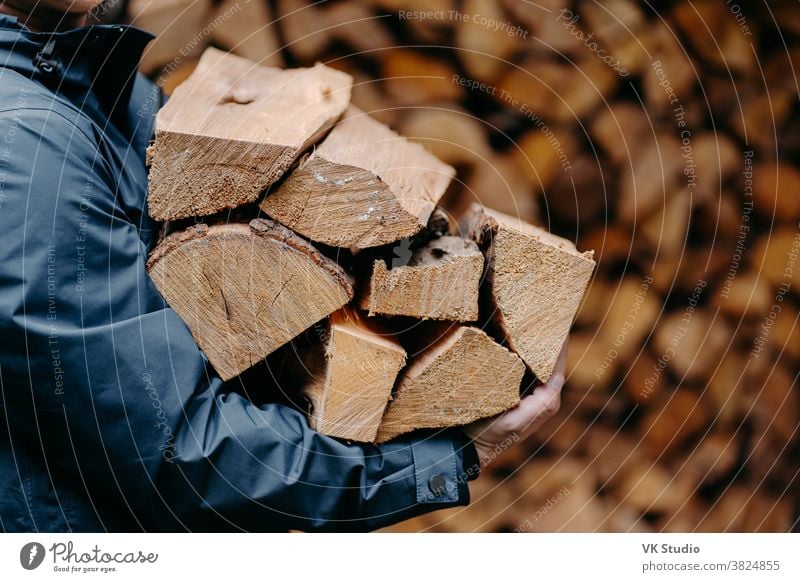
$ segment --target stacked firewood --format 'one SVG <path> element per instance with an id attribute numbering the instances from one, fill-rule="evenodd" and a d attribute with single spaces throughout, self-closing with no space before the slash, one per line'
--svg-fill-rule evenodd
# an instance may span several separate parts
<path id="1" fill-rule="evenodd" d="M 251 202 L 256 190 L 286 168 L 294 170 L 260 204 L 271 220 L 253 225 L 202 225 L 184 236 L 230 262 L 247 258 L 254 244 L 292 246 L 279 223 L 310 240 L 324 258 L 338 257 L 330 248 L 349 248 L 336 268 L 370 273 L 351 300 L 349 283 L 321 267 L 331 291 L 314 296 L 320 314 L 349 302 L 352 307 L 331 317 L 323 337 L 329 357 L 315 360 L 329 369 L 339 346 L 379 318 L 391 327 L 412 309 L 418 319 L 478 322 L 466 326 L 426 322 L 424 334 L 411 325 L 371 333 L 399 339 L 405 357 L 393 345 L 369 344 L 410 386 L 421 377 L 403 358 L 440 344 L 423 338 L 446 336 L 448 345 L 489 330 L 486 340 L 515 349 L 530 370 L 547 377 L 508 329 L 529 330 L 529 354 L 550 354 L 549 330 L 530 330 L 529 319 L 499 321 L 463 300 L 470 273 L 476 273 L 488 240 L 496 244 L 504 231 L 546 244 L 548 236 L 519 222 L 533 223 L 597 253 L 598 264 L 571 334 L 567 386 L 558 418 L 526 442 L 500 447 L 496 464 L 472 485 L 472 505 L 405 522 L 398 530 L 477 531 L 787 531 L 797 521 L 800 331 L 797 282 L 800 250 L 800 117 L 798 113 L 799 11 L 796 2 L 744 3 L 698 0 L 691 2 L 468 0 L 372 0 L 365 2 L 134 0 L 130 4 L 130 20 L 160 35 L 143 58 L 142 69 L 168 93 L 186 79 L 209 44 L 270 66 L 313 67 L 319 62 L 352 76 L 352 106 L 326 139 L 344 134 L 334 148 L 320 142 L 310 160 L 287 161 L 292 152 L 253 151 L 275 162 L 259 175 L 222 171 L 225 161 L 208 154 L 220 184 L 252 184 L 253 192 L 231 187 L 224 208 Z M 314 173 L 344 165 L 370 172 L 380 165 L 381 148 L 368 149 L 371 158 L 347 147 L 350 121 L 387 124 L 455 169 L 456 179 L 439 185 L 438 212 L 414 213 L 422 230 L 395 238 L 388 232 L 342 228 L 340 213 L 315 203 L 313 191 L 327 192 Z M 219 344 L 233 365 L 231 375 L 262 356 L 248 340 L 243 347 Z M 324 382 L 308 385 L 318 428 L 338 423 L 326 415 Z M 181 178 L 205 205 L 206 180 L 164 165 L 164 183 Z M 261 329 L 271 318 L 247 310 L 231 315 L 218 316 Z M 513 217 L 469 219 L 475 202 Z M 395 401 L 418 411 L 420 383 Z M 415 289 L 421 279 L 431 298 L 393 291 L 400 285 Z M 173 121 L 189 124 L 182 114 L 205 116 L 202 107 L 186 105 Z M 554 296 L 548 306 L 565 319 L 570 307 Z M 248 243 L 247 253 L 222 242 L 238 236 Z M 582 260 L 571 245 L 553 244 L 577 263 Z M 173 198 L 164 195 L 161 218 L 171 218 Z M 296 153 L 310 135 L 281 143 Z M 254 306 L 277 294 L 268 281 Z M 458 269 L 438 262 L 444 252 L 460 261 Z M 519 304 L 540 300 L 508 289 Z M 376 246 L 352 251 L 372 236 Z M 185 145 L 179 140 L 170 146 L 177 155 Z M 233 91 L 233 103 L 251 98 Z M 257 127 L 231 129 L 255 135 Z M 413 268 L 429 267 L 420 280 Z M 477 378 L 470 390 L 487 388 Z M 450 287 L 436 287 L 440 275 Z"/>
<path id="2" fill-rule="evenodd" d="M 437 206 L 456 170 L 349 103 L 353 78 L 321 63 L 309 68 L 284 69 L 262 66 L 236 55 L 208 47 L 191 75 L 176 90 L 157 116 L 155 138 L 148 151 L 149 177 L 148 207 L 150 215 L 166 224 L 165 235 L 151 255 L 146 267 L 163 296 L 184 320 L 222 380 L 231 380 L 264 360 L 281 371 L 286 361 L 270 362 L 269 356 L 327 318 L 324 336 L 299 349 L 308 379 L 296 372 L 287 382 L 300 387 L 309 404 L 309 423 L 324 434 L 364 442 L 384 442 L 413 430 L 445 428 L 496 415 L 518 404 L 526 368 L 542 382 L 550 378 L 595 266 L 592 253 L 579 253 L 573 244 L 519 219 L 472 205 L 456 228 Z M 404 244 L 408 262 L 396 264 Z"/>

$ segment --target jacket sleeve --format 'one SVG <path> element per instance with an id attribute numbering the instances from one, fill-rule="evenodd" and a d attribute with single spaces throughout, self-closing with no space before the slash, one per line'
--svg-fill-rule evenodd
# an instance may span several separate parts
<path id="1" fill-rule="evenodd" d="M 163 530 L 371 530 L 431 510 L 469 502 L 466 482 L 474 469 L 465 467 L 465 453 L 471 460 L 475 448 L 457 431 L 442 431 L 377 447 L 345 444 L 311 430 L 299 412 L 278 404 L 257 406 L 240 395 L 225 390 L 181 319 L 165 304 L 145 271 L 146 249 L 136 225 L 117 201 L 117 179 L 105 159 L 102 140 L 54 111 L 0 112 L 0 137 L 12 135 L 10 143 L 0 144 L 0 319 L 3 344 L 0 367 L 3 403 L 13 437 L 41 450 L 50 470 L 63 471 L 80 481 L 90 497 L 107 500 L 129 513 L 139 528 Z"/>

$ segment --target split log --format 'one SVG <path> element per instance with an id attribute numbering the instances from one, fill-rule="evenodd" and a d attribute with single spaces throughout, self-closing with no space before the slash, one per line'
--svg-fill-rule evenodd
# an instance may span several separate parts
<path id="1" fill-rule="evenodd" d="M 787 277 L 787 269 L 794 266 L 790 263 L 795 260 L 800 249 L 800 234 L 795 227 L 786 225 L 778 227 L 762 236 L 755 242 L 753 252 L 751 256 L 751 265 L 760 275 L 764 276 L 775 286 L 792 283 L 792 271 L 788 271 Z"/>
<path id="2" fill-rule="evenodd" d="M 465 191 L 458 198 L 458 204 L 453 206 L 453 214 L 461 216 L 475 201 L 487 207 L 521 219 L 526 222 L 535 223 L 539 222 L 539 207 L 531 184 L 514 159 L 509 155 L 490 154 L 487 158 L 477 160 L 465 184 Z"/>
<path id="3" fill-rule="evenodd" d="M 380 51 L 386 49 L 392 49 L 397 46 L 396 42 L 388 29 L 381 24 L 386 16 L 376 16 L 367 7 L 357 3 L 346 2 L 331 5 L 324 10 L 323 20 L 331 36 L 368 57 L 382 57 Z"/>
<path id="4" fill-rule="evenodd" d="M 649 463 L 641 462 L 629 464 L 623 471 L 615 491 L 616 495 L 625 503 L 641 513 L 664 513 L 676 511 L 687 497 L 690 491 L 682 491 L 677 488 L 672 473 L 657 463 Z"/>
<path id="5" fill-rule="evenodd" d="M 721 315 L 712 315 L 712 312 L 705 310 L 696 310 L 690 311 L 676 310 L 660 320 L 653 337 L 655 347 L 682 381 L 700 381 L 708 377 L 730 347 L 730 340 L 733 334 Z"/>
<path id="6" fill-rule="evenodd" d="M 737 275 L 730 283 L 725 285 L 724 293 L 715 297 L 715 302 L 723 313 L 727 313 L 736 320 L 741 321 L 747 317 L 762 318 L 770 312 L 774 299 L 774 294 L 768 281 L 765 276 L 760 276 L 751 270 Z"/>
<path id="7" fill-rule="evenodd" d="M 466 322 L 477 321 L 479 313 L 478 305 L 480 281 L 483 273 L 484 257 L 475 243 L 457 236 L 443 236 L 414 251 L 408 264 L 395 266 L 389 269 L 383 259 L 374 260 L 372 273 L 360 298 L 360 307 L 369 311 L 369 315 L 402 315 L 425 319 L 448 320 Z"/>
<path id="8" fill-rule="evenodd" d="M 564 24 L 574 16 L 570 12 L 571 3 L 567 0 L 540 0 L 534 3 L 527 0 L 503 0 L 503 4 L 524 27 L 524 31 L 528 33 L 525 38 L 535 37 L 538 42 L 530 43 L 534 49 L 541 43 L 541 52 L 550 55 L 555 51 L 575 56 L 585 49 L 578 39 Z"/>
<path id="9" fill-rule="evenodd" d="M 262 210 L 291 229 L 315 241 L 338 247 L 365 248 L 388 244 L 417 233 L 423 228 L 454 174 L 454 169 L 438 160 L 419 145 L 410 142 L 354 107 L 350 107 L 342 121 L 338 123 L 328 136 L 280 185 L 275 192 L 269 194 L 260 204 Z"/>
<path id="10" fill-rule="evenodd" d="M 590 125 L 590 135 L 600 146 L 605 153 L 615 164 L 626 165 L 637 155 L 643 145 L 649 140 L 653 141 L 653 132 L 652 121 L 643 107 L 627 102 L 616 102 L 600 109 Z"/>
<path id="11" fill-rule="evenodd" d="M 757 165 L 753 168 L 753 194 L 756 211 L 768 218 L 789 222 L 795 222 L 800 219 L 800 170 L 786 163 L 765 162 Z"/>
<path id="12" fill-rule="evenodd" d="M 331 315 L 324 350 L 324 364 L 303 392 L 311 402 L 310 426 L 323 434 L 361 442 L 373 442 L 399 372 L 405 363 L 407 354 L 400 344 L 373 321 L 368 321 L 352 309 L 346 308 Z"/>
<path id="13" fill-rule="evenodd" d="M 708 428 L 710 419 L 707 411 L 694 390 L 682 387 L 669 396 L 665 396 L 662 401 L 654 404 L 642 420 L 642 434 L 641 438 L 649 455 L 656 458 L 669 454 L 677 450 L 686 450 L 692 440 Z"/>
<path id="14" fill-rule="evenodd" d="M 677 3 L 671 12 L 671 16 L 687 40 L 698 53 L 702 61 L 726 72 L 741 73 L 752 75 L 757 70 L 753 48 L 759 44 L 750 25 L 746 36 L 733 16 L 720 14 L 719 4 L 714 0 L 697 0 L 691 3 Z"/>
<path id="15" fill-rule="evenodd" d="M 212 10 L 210 2 L 194 0 L 131 0 L 127 8 L 131 24 L 157 36 L 144 50 L 139 67 L 144 74 L 150 74 L 169 63 L 179 63 L 184 58 L 199 55 L 207 45 L 208 40 L 200 33 L 211 20 Z"/>
<path id="16" fill-rule="evenodd" d="M 208 215 L 253 201 L 285 172 L 301 153 L 323 135 L 345 110 L 349 101 L 351 80 L 349 76 L 321 65 L 308 69 L 283 70 L 259 66 L 243 58 L 214 49 L 207 49 L 194 73 L 180 86 L 157 116 L 155 142 L 148 150 L 148 161 L 150 165 L 149 210 L 152 217 L 161 220 Z"/>
<path id="17" fill-rule="evenodd" d="M 796 361 L 800 360 L 800 311 L 797 305 L 786 300 L 780 312 L 775 319 L 768 340 L 773 350 L 784 357 Z"/>
<path id="18" fill-rule="evenodd" d="M 761 154 L 768 157 L 774 156 L 776 151 L 785 151 L 780 134 L 781 128 L 787 127 L 787 122 L 795 100 L 795 89 L 787 89 L 780 86 L 770 90 L 767 94 L 754 87 L 749 90 L 739 91 L 738 87 L 732 91 L 734 102 L 729 118 L 733 131 L 747 143 L 759 149 Z M 783 83 L 793 76 L 790 72 L 789 77 L 783 76 Z"/>
<path id="19" fill-rule="evenodd" d="M 148 261 L 147 268 L 158 289 L 169 304 L 187 324 L 198 344 L 222 378 L 227 380 L 246 370 L 315 323 L 343 306 L 353 298 L 352 282 L 342 268 L 322 255 L 308 243 L 280 225 L 264 219 L 254 219 L 249 225 L 238 223 L 209 226 L 201 224 L 168 236 L 155 250 Z"/>
<path id="20" fill-rule="evenodd" d="M 489 267 L 488 280 L 494 319 L 509 345 L 542 381 L 548 380 L 581 302 L 595 265 L 592 251 L 580 253 L 571 242 L 513 218 L 474 205 L 464 220 L 463 230 L 475 240 L 485 253 Z"/>
<path id="21" fill-rule="evenodd" d="M 434 155 L 446 163 L 456 166 L 476 164 L 491 155 L 491 148 L 488 142 L 484 125 L 470 113 L 458 107 L 426 107 L 412 109 L 400 124 L 399 131 L 409 139 L 421 143 Z"/>
<path id="22" fill-rule="evenodd" d="M 561 130 L 557 128 L 550 128 L 549 132 L 545 133 L 539 129 L 533 129 L 526 133 L 519 139 L 513 152 L 514 158 L 520 168 L 528 177 L 537 192 L 545 190 L 561 175 L 568 175 L 571 171 L 575 153 L 579 150 L 577 141 L 571 131 Z"/>
<path id="23" fill-rule="evenodd" d="M 698 174 L 696 184 L 694 188 L 694 197 L 701 199 L 708 199 L 716 203 L 722 195 L 722 187 L 735 173 L 740 172 L 743 165 L 742 154 L 731 139 L 724 134 L 717 132 L 705 132 L 692 137 L 692 151 L 696 167 L 702 169 Z"/>
<path id="24" fill-rule="evenodd" d="M 519 390 L 525 367 L 517 356 L 495 342 L 479 328 L 453 325 L 412 361 L 401 376 L 395 393 L 387 408 L 378 431 L 377 442 L 381 443 L 413 430 L 423 428 L 441 428 L 467 424 L 479 419 L 496 415 L 517 405 L 520 401 Z"/>
<path id="25" fill-rule="evenodd" d="M 580 7 L 580 16 L 586 23 L 589 30 L 602 42 L 607 53 L 613 55 L 613 58 L 618 58 L 618 53 L 623 52 L 630 40 L 638 40 L 637 36 L 642 33 L 646 23 L 646 18 L 640 6 L 634 0 L 609 0 L 601 5 L 590 2 L 581 2 Z"/>
<path id="26" fill-rule="evenodd" d="M 631 400 L 641 406 L 648 406 L 659 401 L 667 382 L 663 373 L 658 374 L 658 361 L 647 350 L 636 355 L 635 359 L 625 372 L 624 387 Z"/>
<path id="27" fill-rule="evenodd" d="M 386 92 L 400 105 L 407 106 L 433 103 L 439 101 L 460 101 L 463 95 L 463 87 L 453 82 L 454 70 L 447 62 L 427 56 L 423 53 L 401 48 L 396 48 L 386 52 L 382 59 L 382 71 Z"/>
<path id="28" fill-rule="evenodd" d="M 721 426 L 736 426 L 741 420 L 745 413 L 743 407 L 745 387 L 752 379 L 748 373 L 749 359 L 737 350 L 729 350 L 724 356 L 720 363 L 709 376 L 704 394 L 713 407 L 716 423 Z"/>
<path id="29" fill-rule="evenodd" d="M 594 331 L 577 331 L 570 336 L 567 358 L 567 377 L 570 385 L 600 392 L 609 386 L 614 379 L 620 366 L 620 359 L 609 357 L 609 347 L 599 340 Z"/>
<path id="30" fill-rule="evenodd" d="M 244 2 L 240 0 L 225 0 L 217 9 L 215 20 L 218 24 L 211 35 L 212 42 L 230 50 L 234 53 L 261 65 L 278 67 L 283 65 L 277 33 L 277 26 L 273 18 L 270 4 L 260 0 L 251 0 Z"/>
<path id="31" fill-rule="evenodd" d="M 520 45 L 521 36 L 510 31 L 498 31 L 480 22 L 485 18 L 498 23 L 508 22 L 501 5 L 494 0 L 466 0 L 461 9 L 463 14 L 467 19 L 463 22 L 459 22 L 455 29 L 457 53 L 465 69 L 472 77 L 484 82 L 493 83 L 502 72 L 509 68 L 508 62 Z"/>
<path id="32" fill-rule="evenodd" d="M 648 112 L 652 115 L 668 113 L 679 105 L 687 108 L 692 98 L 692 91 L 699 77 L 697 68 L 689 57 L 670 26 L 662 21 L 645 30 L 639 37 L 649 56 L 648 65 L 644 70 L 643 83 Z"/>
<path id="33" fill-rule="evenodd" d="M 689 192 L 685 190 L 671 196 L 655 212 L 641 222 L 640 231 L 635 232 L 634 246 L 636 246 L 640 235 L 653 250 L 658 254 L 664 253 L 678 257 L 687 244 L 687 238 L 689 232 L 692 200 Z"/>
<path id="34" fill-rule="evenodd" d="M 310 64 L 320 58 L 330 42 L 330 33 L 323 24 L 323 14 L 317 5 L 303 0 L 277 0 L 277 6 L 278 22 L 282 30 L 285 49 L 303 64 Z"/>
<path id="35" fill-rule="evenodd" d="M 539 115 L 544 118 L 566 123 L 573 123 L 578 119 L 583 119 L 594 111 L 608 94 L 612 93 L 618 77 L 605 63 L 593 57 L 584 59 L 570 66 L 556 62 L 544 61 L 537 57 L 524 61 L 520 68 L 513 68 L 500 82 L 500 91 L 493 92 L 493 96 L 502 104 L 520 110 L 527 116 Z M 534 75 L 529 71 L 536 71 Z"/>
<path id="36" fill-rule="evenodd" d="M 627 163 L 619 179 L 618 212 L 619 219 L 627 223 L 637 222 L 649 216 L 665 204 L 666 200 L 678 190 L 683 173 L 685 163 L 681 155 L 681 143 L 669 134 L 661 134 L 642 145 Z"/>

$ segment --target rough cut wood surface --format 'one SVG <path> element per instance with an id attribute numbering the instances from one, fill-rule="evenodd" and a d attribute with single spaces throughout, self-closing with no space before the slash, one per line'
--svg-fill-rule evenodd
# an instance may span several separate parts
<path id="1" fill-rule="evenodd" d="M 345 308 L 331 315 L 329 327 L 324 349 L 324 362 L 304 391 L 311 404 L 309 423 L 311 427 L 327 435 L 363 442 L 373 442 L 398 374 L 406 360 L 406 352 L 398 341 L 374 322 L 362 317 L 356 310 Z"/>
<path id="2" fill-rule="evenodd" d="M 148 271 L 162 295 L 187 324 L 198 344 L 223 379 L 232 378 L 253 365 L 318 321 L 345 305 L 353 296 L 352 282 L 342 268 L 319 253 L 313 246 L 280 225 L 268 220 L 256 219 L 247 224 L 236 223 L 211 226 L 201 224 L 168 236 L 155 250 L 148 261 Z"/>
<path id="3" fill-rule="evenodd" d="M 372 315 L 401 315 L 427 319 L 449 320 L 466 322 L 478 320 L 479 287 L 483 271 L 484 259 L 480 250 L 473 241 L 454 236 L 443 236 L 414 251 L 407 265 L 397 266 L 389 269 L 383 259 L 374 260 L 372 273 L 360 297 L 360 306 Z"/>
<path id="4" fill-rule="evenodd" d="M 454 169 L 438 160 L 419 145 L 410 142 L 351 105 L 344 117 L 316 149 L 271 193 L 261 202 L 262 210 L 288 227 L 315 241 L 338 247 L 367 248 L 391 243 L 413 235 L 422 229 L 455 173 Z"/>
<path id="5" fill-rule="evenodd" d="M 510 346 L 542 381 L 548 380 L 579 307 L 595 265 L 592 251 L 580 253 L 571 242 L 515 218 L 485 209 L 475 203 L 464 218 L 463 227 L 484 250 L 489 265 L 488 288 L 491 299 L 492 316 Z"/>
<path id="6" fill-rule="evenodd" d="M 453 326 L 439 336 L 429 347 L 412 361 L 400 378 L 396 392 L 385 413 L 378 432 L 377 442 L 384 442 L 417 428 L 439 428 L 464 424 L 503 412 L 519 403 L 519 388 L 524 372 L 524 364 L 516 355 L 498 344 L 477 327 Z"/>
<path id="7" fill-rule="evenodd" d="M 150 165 L 149 212 L 156 219 L 163 220 L 206 215 L 254 201 L 263 191 L 283 174 L 305 149 L 318 140 L 345 111 L 350 97 L 351 77 L 320 64 L 312 68 L 283 70 L 260 66 L 240 57 L 209 47 L 188 80 L 178 87 L 157 117 L 155 141 L 148 151 L 148 161 Z"/>

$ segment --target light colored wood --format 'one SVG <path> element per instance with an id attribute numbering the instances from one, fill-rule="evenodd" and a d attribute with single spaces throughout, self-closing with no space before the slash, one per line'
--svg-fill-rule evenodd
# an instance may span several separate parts
<path id="1" fill-rule="evenodd" d="M 509 68 L 509 61 L 521 44 L 523 29 L 519 28 L 519 33 L 515 33 L 516 29 L 509 30 L 501 29 L 496 30 L 483 24 L 483 19 L 489 19 L 496 23 L 509 23 L 501 5 L 495 0 L 466 0 L 461 7 L 461 12 L 467 19 L 455 26 L 455 41 L 458 48 L 456 52 L 465 69 L 470 76 L 481 81 L 491 83 L 495 81 L 500 74 Z"/>
<path id="2" fill-rule="evenodd" d="M 128 4 L 128 13 L 130 21 L 133 25 L 157 36 L 144 50 L 139 67 L 142 72 L 149 75 L 168 64 L 178 65 L 183 59 L 195 57 L 203 51 L 208 43 L 208 38 L 202 34 L 202 30 L 212 21 L 212 6 L 208 0 L 131 0 Z"/>
<path id="3" fill-rule="evenodd" d="M 719 4 L 714 0 L 697 0 L 691 3 L 676 3 L 669 16 L 677 25 L 683 36 L 705 62 L 722 71 L 728 72 L 752 74 L 757 69 L 753 47 L 759 45 L 752 22 L 748 28 L 749 34 L 745 34 L 733 15 L 726 15 L 720 12 Z"/>
<path id="4" fill-rule="evenodd" d="M 203 55 L 193 74 L 179 87 L 157 117 L 155 140 L 149 149 L 150 179 L 148 203 L 150 215 L 159 220 L 208 215 L 253 201 L 285 172 L 301 153 L 322 136 L 346 109 L 350 97 L 351 77 L 322 65 L 307 69 L 283 70 L 259 66 L 243 58 L 210 48 Z"/>
<path id="5" fill-rule="evenodd" d="M 176 88 L 186 81 L 196 68 L 199 61 L 198 57 L 189 57 L 191 58 L 182 59 L 181 63 L 173 67 L 169 67 L 162 70 L 156 80 L 166 96 L 171 96 L 174 92 Z"/>
<path id="6" fill-rule="evenodd" d="M 487 158 L 476 159 L 475 164 L 466 181 L 465 191 L 459 198 L 459 205 L 461 212 L 455 213 L 459 215 L 475 201 L 487 207 L 519 218 L 529 223 L 537 223 L 539 219 L 539 206 L 530 181 L 513 158 L 507 154 L 490 154 Z"/>
<path id="7" fill-rule="evenodd" d="M 666 354 L 669 365 L 683 381 L 699 381 L 707 377 L 721 360 L 726 350 L 730 349 L 731 330 L 721 315 L 708 310 L 683 311 L 679 309 L 660 319 L 654 331 L 653 342 L 660 355 Z"/>
<path id="8" fill-rule="evenodd" d="M 305 241 L 277 223 L 256 218 L 248 224 L 234 223 L 210 226 L 201 224 L 168 236 L 153 252 L 147 266 L 150 275 L 167 302 L 187 324 L 198 344 L 222 378 L 227 380 L 244 371 L 321 319 L 340 308 L 354 297 L 352 282 L 344 270 Z"/>
<path id="9" fill-rule="evenodd" d="M 325 9 L 323 19 L 329 32 L 333 38 L 339 40 L 365 56 L 369 57 L 380 58 L 382 49 L 394 49 L 396 43 L 388 28 L 383 25 L 387 17 L 381 14 L 376 15 L 364 5 L 352 2 L 345 2 L 331 5 Z"/>
<path id="10" fill-rule="evenodd" d="M 484 258 L 475 242 L 454 236 L 444 236 L 433 240 L 413 253 L 407 265 L 393 266 L 390 270 L 383 259 L 375 260 L 370 278 L 360 298 L 360 306 L 372 315 L 402 315 L 425 319 L 449 320 L 465 322 L 476 321 L 479 315 L 478 300 L 480 282 L 483 274 Z"/>
<path id="11" fill-rule="evenodd" d="M 687 109 L 692 99 L 692 92 L 701 75 L 677 36 L 674 29 L 661 20 L 638 36 L 649 56 L 648 65 L 643 72 L 643 84 L 647 109 L 650 116 L 670 113 L 678 104 Z"/>
<path id="12" fill-rule="evenodd" d="M 611 102 L 608 107 L 604 107 L 599 110 L 590 125 L 590 133 L 593 140 L 598 143 L 604 152 L 615 164 L 626 165 L 637 156 L 642 146 L 648 141 L 653 141 L 653 120 L 649 118 L 645 108 L 623 100 L 623 102 Z"/>
<path id="13" fill-rule="evenodd" d="M 410 140 L 420 143 L 434 155 L 446 163 L 456 166 L 476 164 L 491 155 L 491 149 L 487 139 L 486 127 L 470 113 L 458 107 L 452 106 L 433 106 L 429 107 L 411 109 L 400 123 L 399 131 Z"/>
<path id="14" fill-rule="evenodd" d="M 800 234 L 795 227 L 788 225 L 780 225 L 758 238 L 753 245 L 753 252 L 750 256 L 750 263 L 755 271 L 769 280 L 775 287 L 787 283 L 786 270 L 793 256 L 797 254 L 800 249 Z"/>
<path id="15" fill-rule="evenodd" d="M 753 169 L 753 191 L 755 208 L 761 215 L 774 220 L 790 222 L 797 222 L 800 218 L 800 171 L 793 166 L 786 163 L 765 162 L 756 165 Z"/>
<path id="16" fill-rule="evenodd" d="M 751 381 L 751 376 L 746 372 L 749 365 L 749 358 L 736 350 L 730 350 L 724 356 L 721 362 L 710 374 L 706 382 L 706 388 L 704 394 L 713 408 L 716 423 L 721 426 L 737 426 L 746 412 L 743 408 L 745 385 Z"/>
<path id="17" fill-rule="evenodd" d="M 615 489 L 616 495 L 626 504 L 641 513 L 651 512 L 655 513 L 672 512 L 678 509 L 685 500 L 689 492 L 678 489 L 671 473 L 666 469 L 655 462 L 650 462 L 630 463 L 622 472 L 618 485 Z"/>
<path id="18" fill-rule="evenodd" d="M 463 88 L 452 81 L 455 71 L 446 61 L 428 56 L 423 52 L 400 48 L 395 48 L 382 55 L 381 61 L 384 85 L 388 94 L 400 105 L 407 106 L 426 104 L 432 104 L 439 101 L 460 101 L 463 95 Z"/>
<path id="19" fill-rule="evenodd" d="M 416 429 L 425 428 L 439 428 L 467 424 L 478 419 L 496 415 L 519 404 L 519 389 L 525 367 L 517 356 L 495 342 L 480 329 L 464 326 L 451 326 L 448 330 L 440 333 L 426 350 L 412 360 L 399 379 L 396 391 L 386 410 L 377 435 L 377 442 L 384 442 Z"/>
<path id="20" fill-rule="evenodd" d="M 708 411 L 694 389 L 682 387 L 667 395 L 665 394 L 659 402 L 654 403 L 642 420 L 642 428 L 641 443 L 647 453 L 651 458 L 663 456 L 669 457 L 673 452 L 686 450 L 691 441 L 706 430 L 710 422 Z"/>
<path id="21" fill-rule="evenodd" d="M 726 313 L 737 319 L 747 317 L 762 318 L 769 313 L 774 301 L 774 294 L 766 276 L 759 276 L 753 271 L 738 272 L 730 285 L 725 285 L 724 294 L 720 293 L 716 296 L 714 302 L 722 312 Z"/>
<path id="22" fill-rule="evenodd" d="M 697 181 L 694 190 L 694 197 L 707 199 L 715 203 L 722 197 L 722 186 L 735 174 L 742 171 L 744 162 L 742 152 L 727 135 L 719 132 L 706 132 L 692 136 L 692 148 L 693 160 L 697 168 L 701 169 L 698 173 Z"/>
<path id="23" fill-rule="evenodd" d="M 353 309 L 345 308 L 330 315 L 328 332 L 324 348 L 324 366 L 303 391 L 312 404 L 309 421 L 311 427 L 326 435 L 362 442 L 373 442 L 399 372 L 406 362 L 406 352 L 395 338 L 372 321 L 368 321 Z"/>
<path id="24" fill-rule="evenodd" d="M 618 211 L 619 219 L 626 223 L 639 222 L 652 214 L 665 204 L 667 199 L 679 191 L 682 179 L 685 180 L 683 172 L 685 163 L 681 155 L 681 143 L 669 134 L 664 133 L 643 143 L 626 163 L 619 178 Z"/>
<path id="25" fill-rule="evenodd" d="M 488 279 L 494 319 L 510 346 L 542 381 L 549 379 L 578 309 L 595 266 L 592 250 L 581 254 L 571 242 L 514 218 L 474 205 L 464 220 L 462 229 L 472 237 L 484 251 L 490 266 Z"/>
<path id="26" fill-rule="evenodd" d="M 351 105 L 344 118 L 318 147 L 271 193 L 260 203 L 261 209 L 273 218 L 299 233 L 315 241 L 338 247 L 365 248 L 388 244 L 417 233 L 423 228 L 454 174 L 454 169 L 435 158 L 421 146 L 410 142 Z"/>
<path id="27" fill-rule="evenodd" d="M 529 117 L 537 114 L 547 119 L 567 123 L 573 123 L 590 115 L 602 102 L 606 95 L 611 94 L 619 78 L 605 63 L 590 55 L 571 65 L 563 64 L 559 62 L 543 60 L 539 57 L 530 57 L 518 67 L 511 68 L 499 83 L 499 90 L 493 92 L 493 97 L 504 105 L 518 110 Z"/>
<path id="28" fill-rule="evenodd" d="M 277 33 L 277 25 L 274 20 L 270 4 L 259 0 L 251 0 L 244 2 L 240 0 L 224 0 L 217 9 L 216 16 L 220 23 L 213 31 L 211 39 L 214 43 L 226 48 L 238 55 L 264 66 L 274 66 L 279 67 L 283 65 Z"/>
<path id="29" fill-rule="evenodd" d="M 303 0 L 277 0 L 277 5 L 278 22 L 283 32 L 284 48 L 303 64 L 309 64 L 320 58 L 330 42 L 330 33 L 327 29 L 322 12 L 316 3 L 310 3 Z"/>
<path id="30" fill-rule="evenodd" d="M 655 213 L 646 218 L 637 225 L 635 245 L 639 238 L 643 238 L 655 252 L 678 256 L 687 245 L 687 239 L 690 223 L 692 199 L 688 191 L 684 190 L 667 199 L 661 206 L 657 207 Z"/>
<path id="31" fill-rule="evenodd" d="M 540 129 L 532 129 L 523 135 L 515 145 L 512 155 L 523 173 L 527 176 L 536 192 L 544 191 L 551 186 L 559 175 L 569 175 L 576 152 L 580 150 L 577 141 L 570 131 L 548 126 L 549 132 L 544 132 Z"/>

